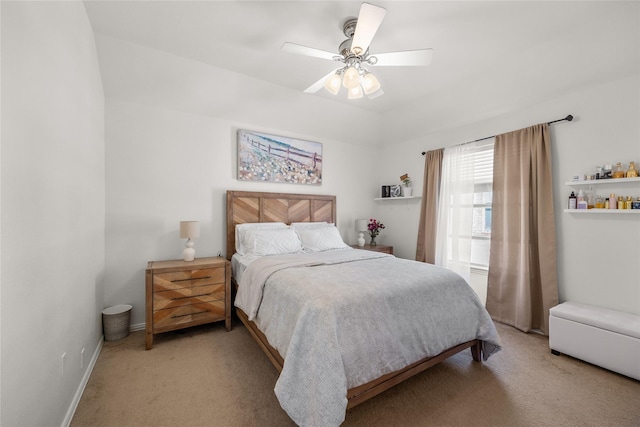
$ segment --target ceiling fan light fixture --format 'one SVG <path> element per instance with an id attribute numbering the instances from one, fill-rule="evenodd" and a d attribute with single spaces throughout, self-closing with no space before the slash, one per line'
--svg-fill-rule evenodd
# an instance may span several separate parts
<path id="1" fill-rule="evenodd" d="M 348 94 L 348 99 L 358 99 L 363 97 L 363 91 L 361 86 L 359 85 L 349 89 Z"/>
<path id="2" fill-rule="evenodd" d="M 346 70 L 343 76 L 342 83 L 344 87 L 348 89 L 352 89 L 360 85 L 360 76 L 358 70 L 353 66 L 349 66 Z"/>
<path id="3" fill-rule="evenodd" d="M 326 90 L 334 95 L 337 95 L 340 89 L 342 79 L 338 72 L 336 73 L 331 76 L 325 81 L 324 87 Z"/>
<path id="4" fill-rule="evenodd" d="M 362 84 L 365 94 L 369 95 L 374 93 L 380 89 L 381 85 L 377 78 L 371 73 L 367 72 L 363 78 Z"/>
<path id="5" fill-rule="evenodd" d="M 369 3 L 365 1 L 361 6 L 357 18 L 347 18 L 343 26 L 343 33 L 347 38 L 338 46 L 338 56 L 330 52 L 287 42 L 283 44 L 282 50 L 286 52 L 330 60 L 341 63 L 340 67 L 322 77 L 304 91 L 306 93 L 316 93 L 323 87 L 332 94 L 337 95 L 342 84 L 347 90 L 349 99 L 357 99 L 363 97 L 365 93 L 371 99 L 381 96 L 384 92 L 378 79 L 367 70 L 368 66 L 426 66 L 430 64 L 434 49 L 424 49 L 388 52 L 370 55 L 369 50 L 370 44 L 378 30 L 386 13 L 386 9 Z"/>

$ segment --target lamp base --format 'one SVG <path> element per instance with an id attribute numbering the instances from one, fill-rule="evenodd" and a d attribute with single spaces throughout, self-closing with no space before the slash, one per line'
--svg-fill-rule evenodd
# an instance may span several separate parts
<path id="1" fill-rule="evenodd" d="M 193 243 L 189 238 L 186 243 L 186 247 L 183 251 L 183 257 L 184 261 L 194 261 L 195 257 L 195 249 L 193 249 L 194 244 Z"/>
<path id="2" fill-rule="evenodd" d="M 365 244 L 364 234 L 363 232 L 359 232 L 359 235 L 357 241 L 358 246 L 363 247 Z"/>

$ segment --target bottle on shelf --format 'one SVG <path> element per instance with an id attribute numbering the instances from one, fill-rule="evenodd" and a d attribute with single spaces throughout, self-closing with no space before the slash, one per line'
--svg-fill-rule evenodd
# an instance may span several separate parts
<path id="1" fill-rule="evenodd" d="M 571 209 L 577 209 L 577 199 L 575 193 L 572 191 L 569 197 L 568 204 L 568 208 Z"/>
<path id="2" fill-rule="evenodd" d="M 617 201 L 616 197 L 614 193 L 611 193 L 608 202 L 609 200 L 609 209 L 617 209 Z"/>
<path id="3" fill-rule="evenodd" d="M 603 197 L 599 195 L 596 196 L 595 208 L 598 209 L 604 209 L 605 207 L 605 202 Z"/>
<path id="4" fill-rule="evenodd" d="M 587 208 L 587 209 L 591 209 L 595 208 L 596 202 L 596 195 L 593 190 L 592 186 L 589 186 L 589 187 L 586 194 Z"/>
<path id="5" fill-rule="evenodd" d="M 631 196 L 627 196 L 627 198 L 625 202 L 625 209 L 632 209 L 633 203 L 632 197 Z"/>
<path id="6" fill-rule="evenodd" d="M 631 161 L 629 165 L 629 169 L 627 170 L 626 175 L 627 178 L 631 178 L 638 177 L 638 171 L 636 170 L 634 161 Z"/>
<path id="7" fill-rule="evenodd" d="M 604 177 L 604 170 L 603 166 L 596 166 L 595 171 L 596 169 L 595 178 L 596 180 L 603 179 Z"/>
<path id="8" fill-rule="evenodd" d="M 588 207 L 587 199 L 582 189 L 578 191 L 577 200 L 577 209 L 587 209 Z"/>
<path id="9" fill-rule="evenodd" d="M 618 196 L 617 203 L 617 209 L 625 209 L 625 203 L 622 196 Z"/>
<path id="10" fill-rule="evenodd" d="M 624 178 L 625 176 L 625 172 L 622 168 L 621 162 L 617 162 L 616 167 L 612 174 L 612 177 L 615 178 Z"/>

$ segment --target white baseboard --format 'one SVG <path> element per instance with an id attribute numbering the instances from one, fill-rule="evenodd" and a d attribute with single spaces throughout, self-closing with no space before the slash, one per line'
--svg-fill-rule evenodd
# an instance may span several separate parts
<path id="1" fill-rule="evenodd" d="M 76 392 L 70 406 L 62 423 L 62 427 L 68 427 L 70 424 L 90 377 L 102 349 L 104 342 L 104 336 L 101 336 L 99 341 L 95 348 L 94 352 Z M 130 332 L 134 331 L 145 330 L 146 324 L 144 323 L 138 323 L 140 324 L 130 325 Z"/>
<path id="2" fill-rule="evenodd" d="M 130 325 L 129 331 L 132 332 L 136 331 L 145 330 L 146 326 L 146 323 L 138 323 L 140 324 Z"/>
<path id="3" fill-rule="evenodd" d="M 83 393 L 85 389 L 103 346 L 104 340 L 104 336 L 101 336 L 99 341 L 94 352 L 81 381 L 65 417 L 62 424 L 62 427 L 67 427 L 69 426 L 74 415 Z"/>

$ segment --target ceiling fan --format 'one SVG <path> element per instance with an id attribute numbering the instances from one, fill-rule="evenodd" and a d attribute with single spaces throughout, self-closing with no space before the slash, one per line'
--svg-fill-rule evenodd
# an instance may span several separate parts
<path id="1" fill-rule="evenodd" d="M 358 18 L 351 18 L 344 21 L 343 32 L 347 39 L 341 43 L 338 49 L 339 54 L 287 42 L 280 48 L 285 52 L 331 60 L 343 63 L 340 67 L 331 72 L 306 89 L 304 93 L 315 93 L 323 87 L 332 94 L 336 95 L 342 86 L 348 89 L 348 99 L 354 99 L 361 98 L 365 94 L 372 99 L 383 94 L 380 83 L 376 77 L 365 66 L 427 66 L 432 62 L 433 48 L 383 53 L 373 55 L 369 53 L 369 46 L 379 27 L 386 13 L 386 9 L 367 3 L 362 3 Z"/>

